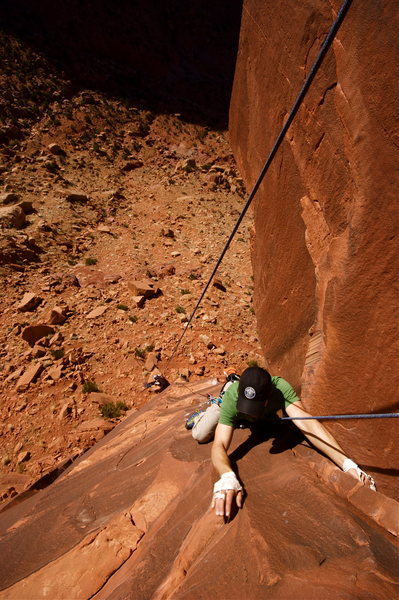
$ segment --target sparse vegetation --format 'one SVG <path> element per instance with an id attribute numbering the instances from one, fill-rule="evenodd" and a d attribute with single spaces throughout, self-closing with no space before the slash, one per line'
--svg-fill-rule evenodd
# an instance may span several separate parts
<path id="1" fill-rule="evenodd" d="M 129 307 L 123 304 L 118 304 L 117 307 L 118 310 L 127 311 L 129 310 Z"/>
<path id="2" fill-rule="evenodd" d="M 88 266 L 94 265 L 98 262 L 96 258 L 89 257 L 85 259 L 85 264 Z"/>
<path id="3" fill-rule="evenodd" d="M 138 347 L 136 347 L 134 351 L 134 355 L 138 358 L 145 359 L 146 355 L 146 350 L 142 348 Z"/>
<path id="4" fill-rule="evenodd" d="M 136 323 L 138 321 L 138 317 L 135 315 L 129 315 L 128 319 L 133 323 Z"/>
<path id="5" fill-rule="evenodd" d="M 185 308 L 179 305 L 179 306 L 175 307 L 177 308 L 175 309 L 178 314 L 185 314 L 186 312 Z"/>
<path id="6" fill-rule="evenodd" d="M 52 161 L 49 161 L 44 163 L 45 168 L 50 172 L 54 174 L 57 173 L 59 168 L 56 162 Z"/>
<path id="7" fill-rule="evenodd" d="M 199 275 L 195 273 L 191 273 L 188 275 L 188 279 L 192 280 L 196 280 L 200 279 L 200 275 Z"/>
<path id="8" fill-rule="evenodd" d="M 83 394 L 84 393 L 99 392 L 101 391 L 97 384 L 94 382 L 90 380 L 86 380 L 88 381 L 85 381 L 82 387 Z"/>
<path id="9" fill-rule="evenodd" d="M 119 418 L 123 412 L 125 412 L 128 408 L 125 403 L 119 401 L 117 402 L 110 402 L 103 404 L 100 408 L 100 412 L 103 418 L 113 419 L 114 418 Z"/>
<path id="10" fill-rule="evenodd" d="M 180 289 L 180 291 L 181 295 L 185 295 L 190 294 L 190 291 L 187 289 Z"/>
<path id="11" fill-rule="evenodd" d="M 258 361 L 254 360 L 255 359 L 251 359 L 247 361 L 247 366 L 250 367 L 259 367 L 259 365 Z"/>
<path id="12" fill-rule="evenodd" d="M 57 349 L 51 350 L 51 353 L 55 360 L 58 360 L 64 357 L 65 351 L 64 353 L 64 349 L 60 348 L 61 349 Z"/>

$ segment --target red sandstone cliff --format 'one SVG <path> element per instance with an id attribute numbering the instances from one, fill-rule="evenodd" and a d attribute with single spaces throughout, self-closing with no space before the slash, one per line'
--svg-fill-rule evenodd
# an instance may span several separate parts
<path id="1" fill-rule="evenodd" d="M 397 174 L 397 24 L 394 0 L 353 2 L 329 52 L 255 200 L 256 235 L 254 239 L 255 305 L 261 342 L 272 372 L 281 373 L 299 388 L 307 407 L 315 414 L 374 412 L 392 412 L 397 404 L 395 375 L 398 325 L 396 314 L 395 274 L 398 181 Z M 230 113 L 230 133 L 235 155 L 248 186 L 252 185 L 297 95 L 341 3 L 311 1 L 279 3 L 269 1 L 245 0 L 244 4 L 238 57 Z M 394 476 L 397 472 L 397 423 L 393 420 L 337 422 L 329 427 L 353 458 L 375 475 L 386 493 L 395 494 Z"/>
<path id="2" fill-rule="evenodd" d="M 215 393 L 209 382 L 171 386 L 144 408 L 131 415 L 82 457 L 51 486 L 23 499 L 18 497 L 0 512 L 0 525 L 3 562 L 0 566 L 0 600 L 69 599 L 194 599 L 251 600 L 269 598 L 279 600 L 326 599 L 356 599 L 391 600 L 396 592 L 397 546 L 396 502 L 366 488 L 302 443 L 285 423 L 275 439 L 258 438 L 247 430 L 237 430 L 231 454 L 248 493 L 243 509 L 226 525 L 209 509 L 214 472 L 211 466 L 209 445 L 197 445 L 183 425 L 185 412 L 203 402 L 207 392 Z"/>

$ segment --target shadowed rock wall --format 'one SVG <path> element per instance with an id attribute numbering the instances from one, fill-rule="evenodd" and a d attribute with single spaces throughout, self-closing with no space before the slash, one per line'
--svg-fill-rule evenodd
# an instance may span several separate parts
<path id="1" fill-rule="evenodd" d="M 398 405 L 395 366 L 397 359 L 398 319 L 394 317 L 398 294 L 395 288 L 397 245 L 397 200 L 399 188 L 397 173 L 397 108 L 398 54 L 396 4 L 393 0 L 354 2 L 257 196 L 254 206 L 256 225 L 253 249 L 255 284 L 255 306 L 262 345 L 272 372 L 281 374 L 300 388 L 307 408 L 315 414 L 374 412 L 392 412 Z M 235 155 L 248 186 L 252 185 L 292 105 L 339 8 L 341 2 L 312 0 L 282 3 L 260 0 L 244 1 L 238 57 L 230 113 L 230 133 Z M 395 495 L 394 475 L 398 475 L 397 422 L 392 420 L 338 422 L 328 425 L 351 456 L 375 475 L 383 490 Z"/>

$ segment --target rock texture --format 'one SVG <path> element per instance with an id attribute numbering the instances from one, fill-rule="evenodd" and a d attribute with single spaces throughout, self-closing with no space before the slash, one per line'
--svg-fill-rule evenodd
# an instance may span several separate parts
<path id="1" fill-rule="evenodd" d="M 398 51 L 396 3 L 391 0 L 381 2 L 353 3 L 257 196 L 254 206 L 256 230 L 253 246 L 256 312 L 263 350 L 273 373 L 280 373 L 299 388 L 308 409 L 315 414 L 381 412 L 397 411 L 397 399 L 390 391 L 397 389 L 396 374 L 398 320 L 394 317 L 397 298 L 395 291 L 397 244 L 395 237 L 399 185 L 395 164 L 397 160 L 397 80 L 395 76 Z M 269 1 L 245 0 L 239 49 L 230 114 L 230 135 L 235 154 L 248 187 L 253 184 L 299 91 L 339 7 L 340 1 L 275 4 Z M 393 420 L 342 422 L 328 425 L 351 456 L 379 479 L 381 488 L 388 494 L 397 495 L 397 423 Z"/>
<path id="2" fill-rule="evenodd" d="M 272 431 L 260 437 L 243 430 L 238 431 L 232 453 L 248 495 L 243 509 L 226 525 L 209 509 L 213 477 L 209 445 L 197 445 L 183 426 L 185 413 L 204 401 L 205 395 L 218 389 L 208 381 L 198 384 L 174 384 L 144 408 L 134 413 L 75 463 L 48 488 L 10 501 L 0 513 L 3 561 L 0 573 L 1 599 L 42 598 L 72 599 L 171 598 L 239 598 L 289 600 L 301 597 L 334 599 L 372 598 L 376 600 L 390 600 L 395 596 L 396 538 L 362 512 L 374 498 L 374 514 L 385 514 L 392 530 L 396 519 L 386 513 L 384 496 L 361 487 L 364 496 L 362 506 L 355 506 L 341 499 L 359 490 L 360 484 L 305 446 L 290 428 Z M 330 469 L 330 485 L 321 481 L 310 466 L 312 462 L 319 472 Z"/>

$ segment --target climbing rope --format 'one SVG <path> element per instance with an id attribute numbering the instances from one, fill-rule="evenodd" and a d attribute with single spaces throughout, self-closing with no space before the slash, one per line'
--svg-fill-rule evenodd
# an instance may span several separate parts
<path id="1" fill-rule="evenodd" d="M 326 415 L 318 416 L 296 417 L 283 417 L 279 419 L 283 421 L 302 420 L 333 420 L 356 419 L 362 419 L 385 418 L 399 418 L 399 413 L 383 413 L 377 414 L 360 414 L 338 415 Z"/>
<path id="2" fill-rule="evenodd" d="M 168 361 L 167 366 L 174 356 L 186 332 L 208 289 L 210 284 L 216 273 L 246 213 L 280 146 L 318 70 L 348 10 L 352 0 L 344 0 L 335 20 L 332 25 L 324 41 L 308 75 L 292 107 L 288 117 L 284 124 L 254 185 L 242 210 L 207 282 L 184 328 Z"/>

